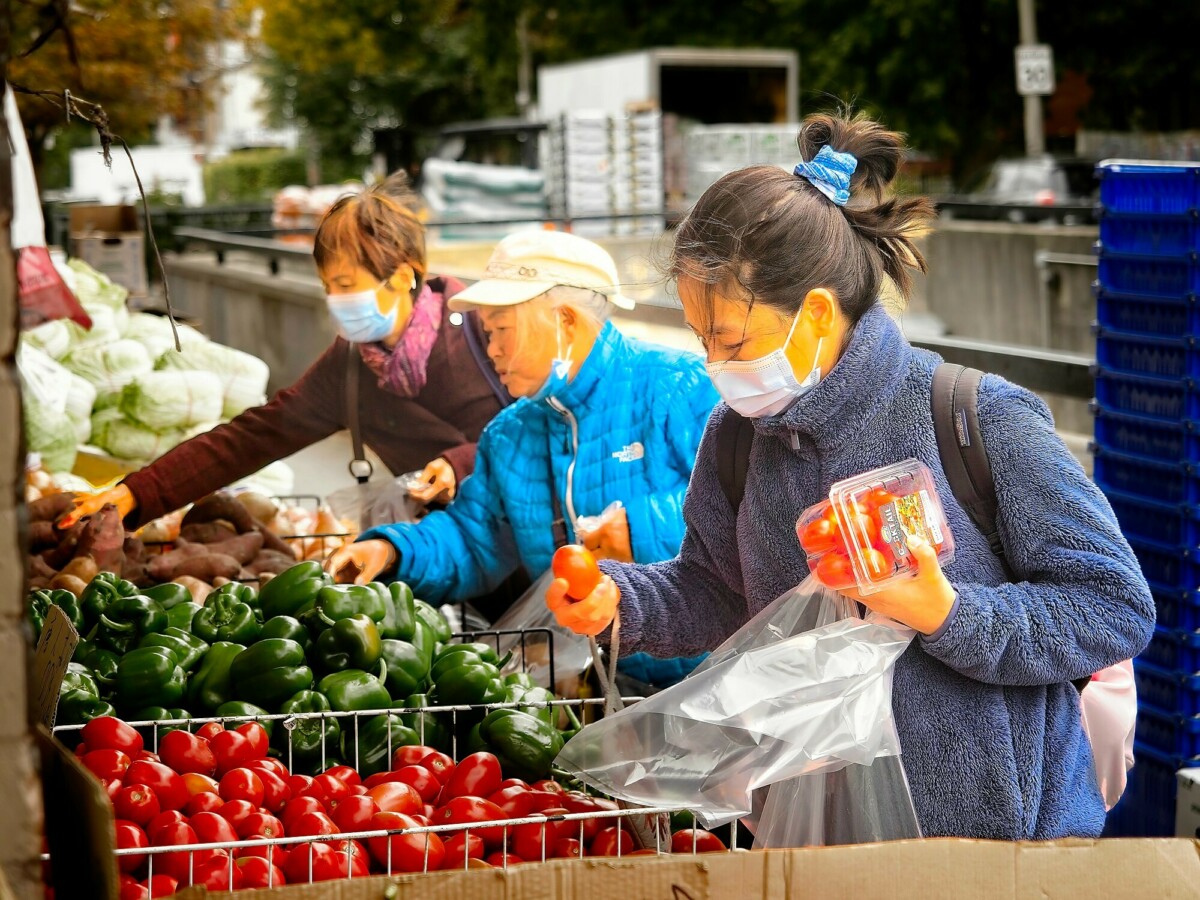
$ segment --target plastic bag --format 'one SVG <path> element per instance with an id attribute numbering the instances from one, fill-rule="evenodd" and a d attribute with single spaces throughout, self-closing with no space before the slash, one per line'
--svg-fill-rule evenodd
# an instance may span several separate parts
<path id="1" fill-rule="evenodd" d="M 339 489 L 327 495 L 326 501 L 335 516 L 355 524 L 359 532 L 377 526 L 395 523 L 416 523 L 425 512 L 424 504 L 410 495 L 409 491 L 415 486 L 422 486 L 426 483 L 420 479 L 420 471 L 389 479 L 370 481 Z"/>
<path id="2" fill-rule="evenodd" d="M 630 804 L 688 808 L 710 828 L 759 811 L 758 827 L 775 839 L 790 826 L 779 814 L 788 790 L 807 800 L 826 796 L 831 783 L 868 799 L 897 796 L 896 770 L 872 765 L 878 758 L 899 757 L 900 745 L 892 714 L 891 689 L 895 662 L 907 648 L 915 633 L 881 617 L 857 618 L 855 604 L 810 579 L 775 601 L 720 647 L 684 681 L 588 727 L 566 745 L 555 764 L 597 789 Z M 883 822 L 877 830 L 888 836 L 914 836 L 916 818 L 909 801 L 895 822 Z M 800 777 L 804 778 L 771 796 L 756 793 Z M 863 772 L 828 780 L 828 775 L 854 765 Z M 836 802 L 846 809 L 863 806 L 854 797 L 840 796 Z M 879 839 L 875 830 L 854 831 L 857 840 Z M 808 833 L 808 843 L 824 843 L 824 835 Z M 814 774 L 826 776 L 823 782 L 805 780 Z M 888 800 L 874 804 L 881 809 L 894 805 Z"/>

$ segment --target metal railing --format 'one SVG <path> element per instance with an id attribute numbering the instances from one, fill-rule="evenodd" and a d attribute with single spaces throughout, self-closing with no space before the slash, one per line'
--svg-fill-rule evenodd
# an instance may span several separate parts
<path id="1" fill-rule="evenodd" d="M 1015 345 L 951 336 L 910 336 L 909 341 L 915 346 L 936 352 L 948 362 L 979 369 L 1005 378 L 1032 391 L 1057 394 L 1089 401 L 1094 395 L 1093 357 L 1066 351 Z"/>

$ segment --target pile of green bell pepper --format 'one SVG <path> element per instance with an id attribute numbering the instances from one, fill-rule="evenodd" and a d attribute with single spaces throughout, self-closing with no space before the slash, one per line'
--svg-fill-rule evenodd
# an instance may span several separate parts
<path id="1" fill-rule="evenodd" d="M 229 583 L 210 594 L 203 606 L 195 615 L 191 623 L 191 629 L 196 636 L 210 643 L 223 641 L 248 645 L 258 640 L 262 627 L 256 615 L 258 604 L 257 593 L 252 587 L 243 584 Z"/>
<path id="2" fill-rule="evenodd" d="M 30 594 L 27 613 L 35 644 L 40 637 L 45 623 L 45 619 L 51 606 L 59 606 L 71 621 L 77 632 L 82 633 L 84 626 L 83 612 L 79 601 L 74 594 L 64 590 L 36 590 Z"/>

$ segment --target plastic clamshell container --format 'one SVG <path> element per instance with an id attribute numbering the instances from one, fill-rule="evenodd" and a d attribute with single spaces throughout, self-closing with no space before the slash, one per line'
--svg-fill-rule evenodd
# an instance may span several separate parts
<path id="1" fill-rule="evenodd" d="M 939 562 L 944 565 L 954 559 L 954 542 L 929 469 L 918 460 L 911 459 L 838 482 L 830 489 L 829 500 L 808 508 L 797 522 L 797 535 L 809 558 L 810 569 L 830 588 L 855 587 L 866 596 L 915 573 L 915 564 L 908 546 L 910 536 L 923 539 L 937 548 Z"/>

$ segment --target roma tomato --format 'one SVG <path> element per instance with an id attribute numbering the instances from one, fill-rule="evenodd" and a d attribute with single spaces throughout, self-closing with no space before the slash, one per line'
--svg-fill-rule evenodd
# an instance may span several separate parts
<path id="1" fill-rule="evenodd" d="M 672 853 L 702 853 L 723 851 L 727 849 L 723 842 L 715 835 L 707 831 L 699 829 L 684 829 L 675 832 L 672 836 L 670 849 Z"/>
<path id="2" fill-rule="evenodd" d="M 444 841 L 445 852 L 444 867 L 449 869 L 465 867 L 471 859 L 483 860 L 485 853 L 485 841 L 475 833 L 468 834 L 459 832 L 454 834 Z"/>
<path id="3" fill-rule="evenodd" d="M 370 797 L 365 795 L 347 798 L 338 804 L 331 817 L 338 828 L 343 833 L 369 830 L 373 816 L 381 811 L 377 803 Z"/>
<path id="4" fill-rule="evenodd" d="M 289 854 L 283 871 L 287 881 L 292 884 L 328 881 L 347 877 L 351 864 L 344 853 L 339 853 L 331 845 L 320 843 L 298 844 Z"/>
<path id="5" fill-rule="evenodd" d="M 245 856 L 237 859 L 236 863 L 242 874 L 242 889 L 258 889 L 283 886 L 287 883 L 282 868 L 267 861 L 266 857 Z"/>
<path id="6" fill-rule="evenodd" d="M 225 851 L 221 850 L 214 856 L 195 866 L 192 884 L 202 886 L 211 891 L 221 891 L 238 890 L 243 887 L 242 878 L 242 871 Z"/>
<path id="7" fill-rule="evenodd" d="M 442 789 L 442 785 L 434 774 L 428 769 L 420 765 L 409 765 L 401 768 L 390 774 L 394 776 L 394 780 L 407 784 L 417 791 L 424 803 L 434 803 Z"/>
<path id="8" fill-rule="evenodd" d="M 200 812 L 190 818 L 188 822 L 196 833 L 199 840 L 204 843 L 219 843 L 232 842 L 238 840 L 238 833 L 229 821 L 215 812 Z"/>
<path id="9" fill-rule="evenodd" d="M 236 731 L 221 731 L 210 740 L 210 746 L 215 758 L 217 778 L 223 777 L 227 772 L 243 766 L 254 758 L 254 749 L 249 739 L 245 736 Z"/>
<path id="10" fill-rule="evenodd" d="M 396 770 L 411 765 L 416 765 L 436 751 L 431 747 L 423 745 L 408 745 L 396 749 L 393 754 L 392 761 L 392 769 Z"/>
<path id="11" fill-rule="evenodd" d="M 143 786 L 129 786 L 122 789 L 113 800 L 114 812 L 117 818 L 129 821 L 141 827 L 145 826 L 162 811 L 157 797 L 150 789 Z"/>
<path id="12" fill-rule="evenodd" d="M 257 812 L 257 806 L 248 800 L 233 800 L 224 802 L 216 811 L 231 824 L 236 831 L 244 819 Z"/>
<path id="13" fill-rule="evenodd" d="M 180 810 L 173 810 L 161 813 L 149 822 L 145 830 L 153 845 L 158 846 L 157 836 L 159 831 L 164 828 L 187 822 L 186 816 Z"/>
<path id="14" fill-rule="evenodd" d="M 216 772 L 216 760 L 208 741 L 184 730 L 178 729 L 167 733 L 160 738 L 158 751 L 163 763 L 182 775 L 194 773 L 211 776 Z"/>
<path id="15" fill-rule="evenodd" d="M 253 813 L 240 822 L 236 832 L 238 839 L 243 840 L 280 838 L 286 836 L 284 827 L 281 821 L 275 816 L 259 813 Z"/>
<path id="16" fill-rule="evenodd" d="M 269 737 L 263 725 L 252 721 L 238 726 L 234 731 L 247 739 L 249 746 L 247 762 L 251 760 L 265 758 L 270 747 Z"/>
<path id="17" fill-rule="evenodd" d="M 108 780 L 101 780 L 101 783 L 110 801 L 115 801 L 116 796 L 118 795 L 124 786 L 122 780 L 118 779 L 112 779 Z"/>
<path id="18" fill-rule="evenodd" d="M 410 815 L 420 813 L 423 807 L 421 797 L 414 788 L 407 784 L 400 782 L 393 782 L 380 785 L 367 791 L 365 796 L 371 799 L 378 805 L 381 812 L 396 812 Z"/>
<path id="19" fill-rule="evenodd" d="M 563 795 L 558 792 L 535 790 L 529 792 L 533 812 L 545 812 L 551 809 L 562 806 L 563 802 Z"/>
<path id="20" fill-rule="evenodd" d="M 276 813 L 282 810 L 284 806 L 292 797 L 292 792 L 286 781 L 273 769 L 269 767 L 251 769 L 248 765 L 247 770 L 255 772 L 263 785 L 264 793 L 262 805 L 272 813 Z"/>
<path id="21" fill-rule="evenodd" d="M 594 556 L 587 549 L 580 545 L 568 545 L 558 548 L 552 559 L 552 570 L 556 579 L 564 579 L 568 582 L 567 595 L 573 599 L 580 600 L 588 597 L 600 583 L 601 574 Z"/>
<path id="22" fill-rule="evenodd" d="M 218 722 L 210 722 L 205 724 L 195 733 L 202 738 L 211 741 L 214 736 L 226 730 L 222 724 Z"/>
<path id="23" fill-rule="evenodd" d="M 118 900 L 147 900 L 150 896 L 148 889 L 131 876 L 123 874 L 120 878 Z M 51 888 L 46 888 L 45 900 L 55 900 Z"/>
<path id="24" fill-rule="evenodd" d="M 461 824 L 473 824 L 500 821 L 505 818 L 504 812 L 496 804 L 478 797 L 464 796 L 454 798 L 437 810 L 430 822 L 434 825 Z M 503 841 L 503 828 L 480 828 L 477 832 L 489 846 L 500 846 Z"/>
<path id="25" fill-rule="evenodd" d="M 435 871 L 442 868 L 446 853 L 444 843 L 438 835 L 430 833 L 396 834 L 368 840 L 368 845 L 371 855 L 385 873 Z M 396 830 L 421 827 L 412 817 L 398 813 L 381 812 L 374 816 L 371 823 L 371 830 Z"/>
<path id="26" fill-rule="evenodd" d="M 167 875 L 156 874 L 141 882 L 140 886 L 145 889 L 149 898 L 162 898 L 169 897 L 178 892 L 179 888 L 179 883 L 177 879 Z"/>
<path id="27" fill-rule="evenodd" d="M 308 812 L 297 817 L 294 822 L 289 825 L 285 825 L 288 835 L 292 837 L 312 837 L 336 834 L 338 830 L 336 825 L 328 815 L 321 812 Z"/>
<path id="28" fill-rule="evenodd" d="M 297 796 L 313 784 L 313 777 L 305 775 L 290 775 L 285 779 L 292 791 L 293 797 Z"/>
<path id="29" fill-rule="evenodd" d="M 291 778 L 291 774 L 287 767 L 280 760 L 270 757 L 258 759 L 252 760 L 246 763 L 245 767 L 250 768 L 256 771 L 271 771 L 278 775 L 286 781 Z"/>
<path id="30" fill-rule="evenodd" d="M 142 751 L 144 744 L 142 736 L 138 731 L 119 719 L 108 715 L 90 720 L 82 729 L 81 736 L 89 751 L 104 750 L 117 750 L 132 758 Z"/>
<path id="31" fill-rule="evenodd" d="M 357 771 L 350 767 L 345 765 L 339 765 L 328 768 L 323 774 L 337 779 L 350 787 L 363 783 Z"/>
<path id="32" fill-rule="evenodd" d="M 217 793 L 219 786 L 218 782 L 214 778 L 196 773 L 190 773 L 182 776 L 190 794 L 194 795 L 198 793 Z"/>
<path id="33" fill-rule="evenodd" d="M 309 813 L 327 813 L 327 809 L 321 801 L 313 797 L 296 797 L 287 803 L 282 813 L 281 820 L 289 833 L 293 833 L 294 822 L 302 816 Z"/>
<path id="34" fill-rule="evenodd" d="M 150 842 L 144 830 L 138 825 L 133 822 L 118 819 L 115 824 L 116 830 L 116 843 L 117 849 L 143 849 L 150 846 Z M 131 873 L 139 869 L 146 862 L 146 854 L 134 854 L 117 856 L 118 866 L 122 872 Z"/>
<path id="35" fill-rule="evenodd" d="M 211 792 L 202 792 L 200 793 L 192 794 L 183 810 L 186 815 L 190 817 L 202 812 L 217 813 L 225 804 L 218 794 Z"/>
<path id="36" fill-rule="evenodd" d="M 449 799 L 463 796 L 486 797 L 499 790 L 503 778 L 498 757 L 488 752 L 478 752 L 467 756 L 459 762 L 454 772 L 445 785 L 445 798 Z"/>
<path id="37" fill-rule="evenodd" d="M 594 857 L 617 856 L 623 856 L 633 851 L 635 847 L 632 837 L 624 830 L 616 826 L 612 826 L 601 830 L 590 846 L 589 855 Z"/>
<path id="38" fill-rule="evenodd" d="M 499 868 L 503 868 L 524 863 L 525 860 L 511 853 L 498 852 L 491 853 L 486 859 L 486 863 L 493 867 Z"/>
<path id="39" fill-rule="evenodd" d="M 497 791 L 487 798 L 491 802 L 497 805 L 503 812 L 507 818 L 522 818 L 534 811 L 534 795 L 527 787 L 511 786 Z"/>
<path id="40" fill-rule="evenodd" d="M 578 838 L 560 838 L 554 844 L 552 850 L 552 856 L 555 858 L 582 858 L 584 855 L 584 845 Z"/>
<path id="41" fill-rule="evenodd" d="M 521 787 L 530 790 L 532 789 L 528 783 L 521 779 L 517 778 L 508 778 L 501 782 L 499 790 L 504 790 L 511 787 Z"/>
<path id="42" fill-rule="evenodd" d="M 562 794 L 566 793 L 565 788 L 557 782 L 549 779 L 545 779 L 532 784 L 531 787 L 534 791 L 553 792 L 553 793 Z"/>
<path id="43" fill-rule="evenodd" d="M 156 795 L 163 810 L 178 810 L 185 806 L 190 796 L 188 789 L 182 777 L 163 764 L 140 760 L 131 764 L 124 780 L 126 785 L 142 785 L 150 788 Z"/>
<path id="44" fill-rule="evenodd" d="M 155 870 L 176 879 L 183 884 L 187 883 L 193 864 L 196 866 L 213 855 L 212 851 L 198 851 L 194 854 L 184 851 L 155 854 Z M 158 847 L 177 846 L 197 843 L 197 835 L 190 825 L 181 822 L 176 824 L 164 826 L 151 836 L 152 844 Z"/>
<path id="45" fill-rule="evenodd" d="M 123 752 L 115 749 L 101 749 L 87 752 L 82 760 L 82 764 L 98 778 L 103 781 L 118 780 L 123 780 L 132 763 L 130 756 Z"/>
<path id="46" fill-rule="evenodd" d="M 536 861 L 551 858 L 553 845 L 560 837 L 556 829 L 556 823 L 539 822 L 519 825 L 512 828 L 509 843 L 512 852 L 523 860 Z"/>
<path id="47" fill-rule="evenodd" d="M 262 805 L 265 793 L 263 782 L 257 773 L 247 768 L 236 768 L 227 772 L 222 778 L 219 785 L 221 797 L 228 802 L 234 800 L 245 800 L 251 803 L 255 808 Z"/>
<path id="48" fill-rule="evenodd" d="M 324 774 L 316 776 L 310 788 L 323 797 L 327 805 L 331 805 L 350 795 L 349 786 L 342 780 L 332 775 Z"/>
<path id="49" fill-rule="evenodd" d="M 143 761 L 160 762 L 161 764 L 161 759 L 155 752 L 144 749 L 132 757 L 131 757 L 134 762 L 141 760 Z"/>
<path id="50" fill-rule="evenodd" d="M 856 584 L 849 558 L 840 552 L 831 552 L 820 558 L 816 568 L 816 574 L 819 580 L 827 587 L 834 589 L 843 589 L 852 587 Z"/>
<path id="51" fill-rule="evenodd" d="M 435 751 L 430 753 L 417 763 L 430 771 L 444 786 L 453 775 L 456 767 L 452 758 L 446 754 Z"/>

